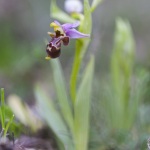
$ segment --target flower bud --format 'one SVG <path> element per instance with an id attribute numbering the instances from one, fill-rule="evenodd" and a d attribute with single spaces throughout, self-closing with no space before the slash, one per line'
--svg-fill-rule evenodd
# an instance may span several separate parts
<path id="1" fill-rule="evenodd" d="M 83 6 L 81 1 L 79 0 L 66 0 L 64 4 L 65 10 L 69 13 L 81 13 L 83 9 Z"/>

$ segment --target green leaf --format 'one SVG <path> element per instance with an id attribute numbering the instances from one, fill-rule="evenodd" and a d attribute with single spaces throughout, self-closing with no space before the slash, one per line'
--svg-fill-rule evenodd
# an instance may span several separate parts
<path id="1" fill-rule="evenodd" d="M 59 102 L 59 104 L 61 108 L 62 113 L 64 118 L 67 123 L 67 124 L 72 132 L 73 132 L 73 115 L 71 110 L 71 106 L 69 105 L 69 101 L 66 88 L 65 83 L 65 81 L 61 66 L 58 59 L 55 59 L 50 61 L 51 63 L 52 68 L 53 72 L 53 76 L 55 84 L 57 95 Z"/>
<path id="2" fill-rule="evenodd" d="M 74 108 L 75 116 L 75 121 L 74 125 L 75 129 L 75 142 L 76 150 L 87 150 L 88 148 L 89 126 L 89 122 L 90 106 L 91 96 L 92 82 L 94 67 L 94 58 L 92 57 L 89 63 L 86 68 L 85 73 L 83 76 L 82 81 L 78 90 L 75 104 Z"/>
<path id="3" fill-rule="evenodd" d="M 128 106 L 128 102 L 127 99 L 129 99 L 129 92 L 130 80 L 132 73 L 133 65 L 134 61 L 135 49 L 135 45 L 133 36 L 132 31 L 130 25 L 128 21 L 125 21 L 119 18 L 116 22 L 116 30 L 115 34 L 114 47 L 113 51 L 111 64 L 112 76 L 114 87 L 120 97 L 123 96 L 125 106 Z M 125 89 L 123 90 L 122 91 L 122 86 Z"/>
<path id="4" fill-rule="evenodd" d="M 64 145 L 64 147 L 67 146 L 68 148 L 68 149 L 72 150 L 72 140 L 69 136 L 69 132 L 66 126 L 61 117 L 61 115 L 60 115 L 58 110 L 56 110 L 55 106 L 52 100 L 49 98 L 48 97 L 44 91 L 37 85 L 35 88 L 35 94 L 41 116 L 45 119 L 49 126 L 55 134 Z"/>
<path id="5" fill-rule="evenodd" d="M 1 120 L 2 128 L 5 129 L 5 105 L 4 92 L 4 88 L 1 88 L 1 100 L 0 113 Z"/>
<path id="6" fill-rule="evenodd" d="M 13 121 L 14 117 L 14 115 L 12 115 L 12 116 L 6 125 L 6 127 L 4 131 L 4 137 L 6 137 L 7 132 L 10 126 Z"/>
<path id="7" fill-rule="evenodd" d="M 84 0 L 84 19 L 81 26 L 80 27 L 80 31 L 84 33 L 91 34 L 92 24 L 92 19 L 90 9 L 90 5 L 88 0 Z"/>
<path id="8" fill-rule="evenodd" d="M 114 45 L 113 52 L 111 60 L 111 69 L 112 81 L 113 93 L 115 100 L 114 102 L 115 106 L 111 105 L 110 107 L 111 107 L 113 111 L 111 112 L 115 112 L 114 115 L 110 114 L 115 122 L 111 125 L 118 129 L 119 128 L 129 129 L 132 123 L 130 122 L 129 121 L 129 116 L 130 116 L 128 111 L 131 99 L 131 80 L 133 68 L 135 51 L 135 44 L 133 36 L 131 27 L 128 21 L 119 18 L 119 19 L 116 20 L 116 29 L 114 39 Z M 127 121 L 123 119 L 126 117 Z"/>
<path id="9" fill-rule="evenodd" d="M 76 21 L 77 20 L 75 20 L 72 18 L 58 7 L 56 3 L 56 0 L 51 0 L 50 11 L 50 15 L 51 17 L 63 22 L 66 22 L 64 23 L 68 22 L 72 23 Z"/>
<path id="10" fill-rule="evenodd" d="M 93 12 L 96 8 L 103 0 L 93 0 L 91 8 L 91 12 Z"/>
<path id="11" fill-rule="evenodd" d="M 81 24 L 79 28 L 79 31 L 90 35 L 92 31 L 92 18 L 90 10 L 89 12 L 90 8 L 90 5 L 88 0 L 84 0 L 84 18 L 82 22 L 81 20 Z M 78 54 L 78 58 L 79 56 L 82 60 L 84 56 L 86 51 L 87 51 L 88 46 L 90 42 L 90 38 L 83 38 L 85 39 L 81 39 L 77 40 L 76 46 L 76 50 Z"/>
<path id="12" fill-rule="evenodd" d="M 75 101 L 76 93 L 76 88 L 77 78 L 80 68 L 82 60 L 87 50 L 88 46 L 90 42 L 90 39 L 88 38 L 84 39 L 78 39 L 76 42 L 76 49 L 75 56 L 74 60 L 73 67 L 71 75 L 70 83 L 71 95 L 73 102 Z M 84 33 L 91 34 L 92 26 L 92 19 L 91 15 L 89 2 L 88 0 L 84 0 L 84 18 L 81 22 L 79 29 L 79 31 Z"/>
<path id="13" fill-rule="evenodd" d="M 3 115 L 1 107 L 0 108 L 0 115 L 1 121 L 2 129 L 5 129 L 5 123 L 4 125 Z"/>

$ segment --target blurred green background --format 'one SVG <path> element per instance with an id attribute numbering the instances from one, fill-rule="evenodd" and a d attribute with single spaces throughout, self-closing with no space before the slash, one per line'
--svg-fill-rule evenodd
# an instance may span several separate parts
<path id="1" fill-rule="evenodd" d="M 35 81 L 45 79 L 47 75 L 47 77 L 51 76 L 49 68 L 48 62 L 44 59 L 46 55 L 45 50 L 45 39 L 50 40 L 47 34 L 47 31 L 53 31 L 49 27 L 49 23 L 53 21 L 49 14 L 49 9 L 50 1 L 48 0 L 43 1 L 31 0 L 22 1 L 18 0 L 0 0 L 0 68 L 0 85 L 6 89 L 7 89 L 7 92 L 16 93 L 31 100 L 33 95 L 32 94 L 32 87 Z M 112 44 L 114 32 L 115 24 L 115 20 L 118 16 L 123 18 L 128 19 L 131 24 L 136 42 L 136 64 L 140 66 L 144 66 L 149 70 L 149 42 L 150 32 L 149 28 L 150 20 L 149 10 L 150 2 L 147 0 L 139 1 L 141 0 L 104 0 L 102 4 L 97 8 L 93 15 L 93 26 L 92 41 L 89 50 L 93 52 L 96 56 L 96 71 L 98 76 L 102 78 L 104 74 L 107 74 L 109 70 L 110 58 L 112 51 Z M 62 54 L 60 58 L 67 75 L 70 70 L 72 60 L 74 53 L 74 41 L 72 41 L 69 47 L 62 47 Z M 63 0 L 58 0 L 57 2 L 59 6 L 63 9 Z"/>
<path id="2" fill-rule="evenodd" d="M 91 43 L 89 47 L 88 53 L 94 53 L 96 62 L 94 80 L 94 86 L 92 98 L 92 104 L 91 115 L 93 128 L 91 132 L 91 136 L 93 140 L 91 146 L 92 147 L 101 141 L 104 145 L 107 140 L 109 140 L 107 144 L 112 146 L 122 141 L 126 141 L 130 146 L 129 150 L 137 144 L 137 149 L 141 149 L 146 147 L 146 140 L 150 131 L 149 125 L 150 121 L 149 115 L 150 111 L 149 102 L 150 104 L 150 81 L 149 70 L 150 64 L 149 60 L 150 56 L 149 50 L 150 44 L 150 32 L 149 28 L 150 24 L 150 0 L 103 0 L 103 1 L 93 14 L 93 31 L 91 37 Z M 33 103 L 34 99 L 33 89 L 35 82 L 40 82 L 47 91 L 54 95 L 54 89 L 52 84 L 52 72 L 48 61 L 45 60 L 46 53 L 45 50 L 46 46 L 45 41 L 50 39 L 46 32 L 54 30 L 49 28 L 49 24 L 54 20 L 50 16 L 50 1 L 46 0 L 42 1 L 38 0 L 28 0 L 24 1 L 16 0 L 0 0 L 0 87 L 4 87 L 7 95 L 14 93 L 21 97 L 29 103 Z M 144 78 L 146 73 L 146 83 L 143 90 L 144 92 L 142 99 L 142 103 L 139 110 L 139 118 L 135 124 L 138 124 L 134 132 L 135 136 L 131 138 L 131 135 L 125 132 L 121 132 L 116 134 L 108 134 L 108 131 L 104 130 L 105 126 L 103 111 L 100 106 L 101 104 L 100 99 L 103 99 L 103 91 L 105 86 L 109 86 L 110 66 L 113 46 L 115 27 L 115 20 L 119 17 L 126 19 L 130 22 L 132 28 L 136 46 L 134 65 L 133 72 Z M 66 78 L 70 75 L 75 49 L 75 40 L 71 40 L 69 47 L 62 47 L 62 52 L 60 59 Z M 63 9 L 64 0 L 57 0 L 57 4 Z M 84 62 L 83 60 L 83 65 L 89 60 L 87 55 Z M 137 142 L 134 143 L 130 143 L 130 138 Z M 123 149 L 124 145 L 120 148 L 118 145 L 118 149 Z M 116 137 L 116 142 L 112 139 Z M 140 133 L 136 131 L 139 129 Z"/>

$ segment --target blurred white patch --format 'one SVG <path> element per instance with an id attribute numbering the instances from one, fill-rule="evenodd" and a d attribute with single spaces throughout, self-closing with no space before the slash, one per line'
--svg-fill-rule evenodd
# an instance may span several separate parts
<path id="1" fill-rule="evenodd" d="M 148 150 L 150 150 L 150 138 L 148 138 L 147 142 Z"/>
<path id="2" fill-rule="evenodd" d="M 79 0 L 66 0 L 64 4 L 65 10 L 69 13 L 81 13 L 83 9 L 83 6 L 81 1 Z"/>
<path id="3" fill-rule="evenodd" d="M 29 106 L 22 102 L 21 98 L 19 96 L 15 95 L 10 95 L 8 98 L 8 104 L 11 109 L 13 112 L 16 118 L 20 120 L 19 121 L 25 125 L 26 126 L 32 127 L 30 128 L 34 131 L 35 131 L 41 128 L 42 128 L 43 124 L 40 118 L 40 117 L 37 116 L 35 112 L 36 108 L 35 106 L 32 108 L 29 107 Z"/>

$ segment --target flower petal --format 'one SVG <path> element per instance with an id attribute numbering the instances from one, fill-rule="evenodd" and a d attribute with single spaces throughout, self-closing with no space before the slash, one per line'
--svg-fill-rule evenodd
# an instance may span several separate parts
<path id="1" fill-rule="evenodd" d="M 61 34 L 64 34 L 63 28 L 62 28 L 61 24 L 57 21 L 56 20 L 50 24 L 50 27 L 53 27 L 55 32 L 58 31 L 60 31 Z"/>
<path id="2" fill-rule="evenodd" d="M 74 29 L 69 29 L 68 31 L 67 29 L 66 36 L 67 36 L 72 39 L 75 39 L 88 37 L 91 35 L 87 34 L 84 34 Z"/>
<path id="3" fill-rule="evenodd" d="M 61 40 L 63 41 L 63 45 L 67 46 L 69 43 L 69 38 L 70 37 L 66 36 Z"/>
<path id="4" fill-rule="evenodd" d="M 80 23 L 81 22 L 77 21 L 74 23 L 66 23 L 62 25 L 63 30 L 64 30 L 66 33 L 68 29 L 70 29 L 78 27 L 80 24 Z"/>
<path id="5" fill-rule="evenodd" d="M 57 21 L 56 20 L 53 22 L 59 26 L 61 26 L 61 24 Z"/>

